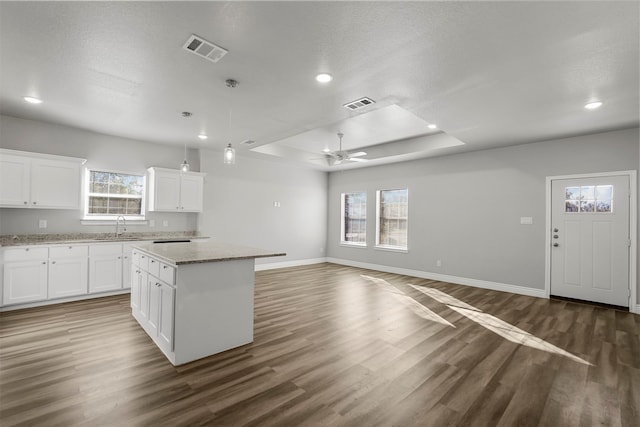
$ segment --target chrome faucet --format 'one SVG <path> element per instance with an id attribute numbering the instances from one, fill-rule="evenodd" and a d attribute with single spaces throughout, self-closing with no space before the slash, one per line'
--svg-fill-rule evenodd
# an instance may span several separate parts
<path id="1" fill-rule="evenodd" d="M 116 218 L 116 237 L 118 237 L 122 235 L 126 230 L 126 220 L 124 216 L 120 215 Z M 122 231 L 120 231 L 120 219 L 122 219 L 123 226 Z"/>

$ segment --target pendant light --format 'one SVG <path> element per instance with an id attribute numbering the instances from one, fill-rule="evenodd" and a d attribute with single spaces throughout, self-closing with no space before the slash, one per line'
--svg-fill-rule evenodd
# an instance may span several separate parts
<path id="1" fill-rule="evenodd" d="M 180 171 L 183 172 L 189 172 L 190 168 L 190 166 L 187 161 L 186 143 L 185 142 L 184 149 L 184 159 L 182 163 L 180 165 Z"/>
<path id="2" fill-rule="evenodd" d="M 232 146 L 231 142 L 231 103 L 230 101 L 229 118 L 229 142 L 224 150 L 223 159 L 224 164 L 235 164 L 235 151 Z M 235 88 L 238 83 L 236 80 L 230 79 L 226 79 L 226 86 L 230 88 Z"/>

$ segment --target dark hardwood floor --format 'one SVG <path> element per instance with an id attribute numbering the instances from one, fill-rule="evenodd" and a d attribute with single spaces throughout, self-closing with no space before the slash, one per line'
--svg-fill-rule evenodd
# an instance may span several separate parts
<path id="1" fill-rule="evenodd" d="M 547 300 L 329 264 L 256 272 L 255 341 L 251 344 L 174 368 L 132 318 L 127 295 L 0 313 L 0 425 L 57 426 L 159 426 L 198 425 L 229 426 L 448 426 L 640 426 L 640 315 L 563 301 Z"/>

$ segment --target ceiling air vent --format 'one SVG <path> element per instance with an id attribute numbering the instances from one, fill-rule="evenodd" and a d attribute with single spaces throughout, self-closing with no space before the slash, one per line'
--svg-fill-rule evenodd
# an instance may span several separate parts
<path id="1" fill-rule="evenodd" d="M 248 145 L 252 145 L 255 144 L 256 141 L 254 140 L 246 140 L 241 143 Z"/>
<path id="2" fill-rule="evenodd" d="M 350 110 L 357 110 L 362 108 L 367 107 L 375 103 L 376 102 L 367 97 L 363 97 L 363 98 L 344 104 L 344 108 L 345 107 Z"/>
<path id="3" fill-rule="evenodd" d="M 183 46 L 184 49 L 213 62 L 217 62 L 229 52 L 227 50 L 212 43 L 196 35 L 192 34 Z"/>

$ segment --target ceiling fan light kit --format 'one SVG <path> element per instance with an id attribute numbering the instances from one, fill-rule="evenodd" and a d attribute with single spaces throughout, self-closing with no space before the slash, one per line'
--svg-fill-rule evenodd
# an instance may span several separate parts
<path id="1" fill-rule="evenodd" d="M 367 159 L 360 158 L 367 155 L 367 153 L 363 151 L 352 153 L 342 149 L 342 139 L 345 135 L 341 132 L 338 132 L 337 135 L 339 139 L 339 150 L 334 152 L 330 151 L 324 151 L 327 157 L 328 164 L 331 166 L 340 164 L 344 161 L 363 162 L 367 161 Z"/>

